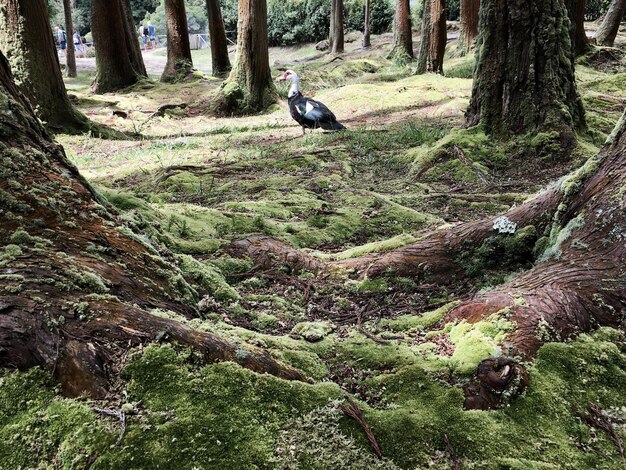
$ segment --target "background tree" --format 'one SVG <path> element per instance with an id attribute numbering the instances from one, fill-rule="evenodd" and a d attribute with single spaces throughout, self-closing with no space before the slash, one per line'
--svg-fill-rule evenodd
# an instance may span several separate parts
<path id="1" fill-rule="evenodd" d="M 478 35 L 479 12 L 480 6 L 480 0 L 460 0 L 460 37 L 459 42 L 460 48 L 463 53 L 469 52 L 474 46 L 475 40 Z"/>
<path id="2" fill-rule="evenodd" d="M 209 361 L 232 360 L 254 370 L 269 372 L 286 378 L 303 379 L 301 374 L 281 365 L 259 350 L 251 350 L 242 355 L 240 347 L 214 335 L 199 332 L 179 322 L 158 317 L 149 313 L 152 308 L 168 309 L 191 318 L 195 315 L 194 301 L 199 299 L 174 263 L 162 257 L 158 251 L 134 237 L 67 159 L 62 147 L 53 142 L 32 113 L 30 105 L 14 85 L 7 61 L 0 52 L 0 153 L 11 151 L 11 158 L 0 159 L 0 192 L 5 210 L 0 212 L 0 246 L 7 247 L 0 261 L 0 268 L 11 262 L 11 276 L 0 276 L 0 288 L 3 292 L 0 308 L 0 364 L 22 369 L 38 366 L 53 372 L 67 396 L 78 396 L 84 393 L 92 397 L 103 398 L 115 376 L 121 357 L 128 348 L 163 337 L 195 349 Z M 84 317 L 74 308 L 67 307 L 82 302 L 81 312 L 92 312 Z M 8 289 L 15 281 L 20 283 L 19 289 Z M 39 296 L 45 290 L 45 301 Z"/>
<path id="3" fill-rule="evenodd" d="M 193 67 L 187 23 L 187 19 L 184 0 L 165 0 L 167 20 L 167 62 L 165 68 L 161 77 L 161 81 L 173 81 L 185 77 L 192 71 Z"/>
<path id="4" fill-rule="evenodd" d="M 239 0 L 239 9 L 237 51 L 235 64 L 215 103 L 217 113 L 245 113 L 257 111 L 265 108 L 275 99 L 274 90 L 269 61 L 267 26 L 267 7 L 266 0 Z"/>
<path id="5" fill-rule="evenodd" d="M 29 99 L 38 116 L 51 128 L 78 131 L 88 130 L 92 125 L 84 115 L 76 110 L 70 102 L 63 82 L 60 66 L 54 41 L 55 37 L 51 29 L 45 0 L 31 0 L 26 2 L 20 1 L 5 2 L 0 9 L 0 50 L 5 51 L 15 73 L 15 79 L 20 89 Z"/>
<path id="6" fill-rule="evenodd" d="M 447 38 L 447 30 L 446 9 L 445 0 L 425 0 L 423 17 L 420 49 L 418 59 L 418 63 L 417 74 L 428 72 L 439 73 L 443 73 L 443 63 Z"/>
<path id="7" fill-rule="evenodd" d="M 620 24 L 626 11 L 626 0 L 613 0 L 610 5 L 608 10 L 603 20 L 599 29 L 597 30 L 595 38 L 598 45 L 612 47 L 618 32 Z"/>
<path id="8" fill-rule="evenodd" d="M 75 50 L 73 39 L 74 32 L 73 25 L 71 0 L 63 0 L 65 24 L 65 29 L 67 38 L 66 61 L 66 75 L 69 77 L 76 77 L 77 75 L 76 67 Z"/>
<path id="9" fill-rule="evenodd" d="M 137 68 L 133 44 L 128 34 L 128 19 L 122 3 L 128 0 L 92 0 L 92 29 L 94 45 L 96 52 L 96 77 L 92 87 L 95 93 L 103 93 L 127 87 L 139 81 L 144 75 Z"/>
<path id="10" fill-rule="evenodd" d="M 482 124 L 487 132 L 497 136 L 504 136 L 551 130 L 556 130 L 570 136 L 569 141 L 573 141 L 573 131 L 585 127 L 584 108 L 576 87 L 570 25 L 567 11 L 562 0 L 510 0 L 506 2 L 495 0 L 483 0 L 481 5 L 480 24 L 480 33 L 477 50 L 477 59 L 471 103 L 466 115 L 468 125 Z"/>
<path id="11" fill-rule="evenodd" d="M 147 73 L 143 59 L 139 42 L 137 29 L 135 26 L 131 5 L 131 0 L 121 0 L 121 5 L 126 21 L 124 22 L 124 26 L 127 40 L 129 57 L 131 64 L 136 72 L 143 77 L 147 77 Z"/>
<path id="12" fill-rule="evenodd" d="M 330 28 L 329 41 L 330 52 L 334 54 L 343 53 L 344 51 L 344 4 L 343 0 L 331 0 Z"/>
<path id="13" fill-rule="evenodd" d="M 206 6 L 208 18 L 208 25 L 210 41 L 212 65 L 212 75 L 218 77 L 223 77 L 227 76 L 231 69 L 231 65 L 228 53 L 228 44 L 219 0 L 206 0 Z"/>
<path id="14" fill-rule="evenodd" d="M 410 0 L 397 0 L 396 7 L 396 15 L 394 23 L 394 46 L 391 55 L 396 58 L 402 57 L 408 59 L 413 59 L 413 51 L 412 28 L 411 18 L 410 5 Z"/>
<path id="15" fill-rule="evenodd" d="M 572 42 L 575 55 L 578 56 L 584 54 L 589 48 L 589 41 L 586 34 L 584 25 L 585 19 L 585 6 L 586 0 L 565 0 L 566 5 L 572 26 Z"/>
<path id="16" fill-rule="evenodd" d="M 364 48 L 368 48 L 371 46 L 370 33 L 370 12 L 371 0 L 365 0 L 364 11 L 364 27 L 362 45 Z"/>

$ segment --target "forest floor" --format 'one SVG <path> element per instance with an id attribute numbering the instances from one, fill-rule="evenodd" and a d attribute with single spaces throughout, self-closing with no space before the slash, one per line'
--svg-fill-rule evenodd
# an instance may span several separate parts
<path id="1" fill-rule="evenodd" d="M 626 106 L 626 50 L 596 50 L 578 61 L 577 76 L 590 127 L 572 151 L 560 152 L 557 135 L 547 133 L 502 144 L 488 139 L 480 129 L 463 130 L 463 116 L 471 91 L 474 56 L 455 57 L 455 42 L 449 44 L 445 76 L 413 76 L 411 67 L 387 60 L 390 36 L 375 37 L 372 49 L 360 50 L 358 41 L 350 43 L 346 54 L 335 60 L 310 46 L 272 50 L 273 74 L 290 67 L 300 73 L 305 94 L 324 102 L 349 129 L 342 133 L 303 132 L 290 118 L 284 102 L 255 117 L 210 117 L 210 102 L 222 81 L 198 74 L 179 85 L 145 81 L 119 94 L 92 95 L 88 89 L 93 74 L 89 66 L 66 84 L 79 108 L 92 119 L 135 136 L 128 140 L 103 140 L 84 135 L 57 135 L 72 161 L 138 236 L 159 248 L 199 259 L 207 270 L 200 275 L 206 295 L 199 305 L 200 318 L 190 321 L 164 311 L 153 312 L 229 338 L 266 348 L 272 355 L 310 376 L 311 384 L 294 383 L 255 374 L 232 364 L 201 365 L 192 353 L 167 345 L 150 345 L 129 355 L 123 382 L 106 403 L 61 399 L 43 372 L 11 373 L 0 379 L 8 392 L 0 400 L 0 424 L 0 462 L 19 463 L 24 468 L 345 468 L 573 468 L 624 469 L 618 444 L 626 435 L 626 351 L 621 333 L 607 328 L 567 343 L 546 344 L 529 370 L 532 379 L 526 393 L 498 411 L 462 411 L 462 388 L 481 360 L 493 354 L 511 325 L 499 317 L 475 324 L 442 324 L 441 319 L 460 299 L 502 283 L 510 273 L 495 269 L 488 258 L 466 258 L 467 281 L 444 287 L 390 275 L 376 280 L 322 279 L 305 272 L 294 275 L 280 269 L 263 270 L 228 253 L 230 243 L 250 235 L 268 234 L 323 260 L 339 260 L 407 245 L 434 228 L 494 216 L 522 202 L 595 155 Z M 336 407 L 347 394 L 359 401 L 384 458 L 376 459 L 361 427 Z M 595 413 L 612 423 L 609 427 L 587 425 Z M 210 61 L 204 50 L 194 56 L 201 72 Z M 165 104 L 184 104 L 159 116 L 157 112 Z"/>

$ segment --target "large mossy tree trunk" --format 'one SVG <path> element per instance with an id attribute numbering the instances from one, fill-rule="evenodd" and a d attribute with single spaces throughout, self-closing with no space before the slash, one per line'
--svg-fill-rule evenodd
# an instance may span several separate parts
<path id="1" fill-rule="evenodd" d="M 615 39 L 619 30 L 619 27 L 626 11 L 626 0 L 613 0 L 610 5 L 608 10 L 599 28 L 596 33 L 595 39 L 597 44 L 603 46 L 613 47 Z"/>
<path id="2" fill-rule="evenodd" d="M 96 77 L 92 86 L 93 91 L 97 93 L 104 93 L 118 90 L 137 83 L 144 76 L 137 67 L 134 46 L 130 41 L 128 30 L 128 20 L 123 2 L 128 0 L 92 0 L 91 5 L 92 32 L 96 56 Z"/>
<path id="3" fill-rule="evenodd" d="M 135 71 L 142 77 L 147 77 L 147 72 L 144 63 L 138 36 L 134 21 L 130 0 L 121 0 L 121 3 L 126 20 L 124 24 L 126 33 L 127 43 L 129 47 L 128 52 L 131 63 Z"/>
<path id="4" fill-rule="evenodd" d="M 574 56 L 571 41 L 570 20 L 563 0 L 483 0 L 481 6 L 477 59 L 471 103 L 466 115 L 468 127 L 481 123 L 489 134 L 499 137 L 546 131 L 556 131 L 561 133 L 563 142 L 574 141 L 573 131 L 585 128 L 585 119 L 582 101 L 577 91 L 574 73 Z"/>
<path id="5" fill-rule="evenodd" d="M 0 366 L 24 369 L 38 366 L 53 372 L 66 395 L 103 398 L 119 372 L 129 348 L 164 339 L 195 349 L 208 361 L 231 360 L 251 369 L 293 379 L 303 379 L 301 374 L 281 365 L 261 350 L 233 344 L 217 336 L 195 330 L 182 323 L 150 314 L 156 308 L 172 311 L 189 318 L 195 316 L 198 293 L 186 280 L 171 254 L 164 254 L 133 234 L 117 217 L 68 160 L 61 146 L 53 142 L 32 112 L 30 105 L 14 84 L 8 63 L 0 52 L 0 292 Z"/>
<path id="6" fill-rule="evenodd" d="M 370 19 L 371 13 L 371 0 L 365 0 L 364 11 L 364 28 L 362 44 L 363 48 L 367 48 L 371 47 Z"/>
<path id="7" fill-rule="evenodd" d="M 462 53 L 467 53 L 474 47 L 475 41 L 478 35 L 479 14 L 480 6 L 480 0 L 460 0 L 460 28 L 459 47 Z"/>
<path id="8" fill-rule="evenodd" d="M 376 254 L 330 263 L 298 251 L 271 237 L 253 237 L 232 243 L 230 254 L 250 258 L 261 270 L 283 265 L 296 271 L 304 270 L 326 275 L 339 272 L 352 273 L 362 279 L 372 279 L 387 275 L 413 278 L 424 284 L 448 285 L 468 280 L 467 260 L 482 256 L 485 263 L 495 263 L 502 269 L 508 268 L 514 277 L 487 292 L 461 302 L 448 313 L 441 324 L 464 321 L 471 325 L 487 319 L 505 321 L 511 326 L 500 345 L 499 355 L 482 361 L 472 382 L 465 386 L 465 408 L 498 408 L 501 399 L 519 393 L 528 381 L 522 361 L 531 361 L 544 342 L 566 341 L 582 333 L 606 326 L 626 330 L 626 246 L 624 232 L 626 225 L 626 171 L 626 111 L 601 152 L 579 169 L 524 204 L 512 208 L 501 216 L 445 227 L 420 234 L 419 242 L 381 254 Z M 511 256 L 513 250 L 520 259 L 518 263 L 506 265 L 498 256 Z M 532 267 L 519 275 L 519 268 L 524 265 Z"/>
<path id="9" fill-rule="evenodd" d="M 16 1 L 3 2 L 0 8 L 0 50 L 6 53 L 14 73 L 15 79 L 21 91 L 27 96 L 40 119 L 51 129 L 75 132 L 82 132 L 90 129 L 93 125 L 84 115 L 74 108 L 70 101 L 65 88 L 47 10 L 46 2 L 42 0 Z"/>
<path id="10" fill-rule="evenodd" d="M 344 4 L 343 0 L 331 0 L 330 24 L 329 45 L 329 49 L 330 53 L 335 54 L 344 53 Z"/>
<path id="11" fill-rule="evenodd" d="M 424 4 L 424 10 L 422 24 L 421 40 L 418 59 L 417 75 L 428 72 L 443 74 L 443 66 L 446 43 L 447 43 L 447 13 L 445 0 L 426 0 Z"/>
<path id="12" fill-rule="evenodd" d="M 64 15 L 65 23 L 65 29 L 67 37 L 66 62 L 66 77 L 76 77 L 77 75 L 75 53 L 75 49 L 73 41 L 74 29 L 73 30 L 72 11 L 71 0 L 63 0 Z"/>
<path id="13" fill-rule="evenodd" d="M 167 27 L 167 62 L 161 77 L 161 81 L 168 82 L 179 80 L 185 78 L 193 70 L 193 65 L 190 46 L 186 12 L 184 0 L 165 0 L 165 4 Z"/>
<path id="14" fill-rule="evenodd" d="M 572 27 L 571 31 L 573 48 L 576 56 L 580 56 L 589 50 L 589 41 L 586 34 L 584 22 L 585 20 L 585 6 L 586 0 L 565 0 Z"/>
<path id="15" fill-rule="evenodd" d="M 228 79 L 224 84 L 216 100 L 216 113 L 221 114 L 242 114 L 260 111 L 275 101 L 275 89 L 272 81 L 269 60 L 267 22 L 267 5 L 266 0 L 239 0 L 238 35 L 236 61 Z"/>
<path id="16" fill-rule="evenodd" d="M 206 4 L 208 19 L 208 25 L 210 41 L 212 65 L 212 75 L 216 77 L 226 77 L 231 70 L 231 65 L 228 53 L 228 43 L 219 0 L 206 0 Z"/>
<path id="17" fill-rule="evenodd" d="M 394 23 L 394 46 L 390 55 L 396 60 L 407 61 L 413 58 L 414 54 L 413 50 L 412 29 L 410 6 L 410 0 L 397 0 L 396 7 L 396 15 Z"/>

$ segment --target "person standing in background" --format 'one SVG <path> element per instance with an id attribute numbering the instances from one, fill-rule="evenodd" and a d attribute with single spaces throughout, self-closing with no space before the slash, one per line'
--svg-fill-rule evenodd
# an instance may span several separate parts
<path id="1" fill-rule="evenodd" d="M 140 23 L 139 29 L 139 33 L 141 37 L 142 45 L 144 51 L 146 50 L 147 46 L 148 36 L 149 32 L 147 24 L 141 25 Z"/>
<path id="2" fill-rule="evenodd" d="M 82 43 L 82 39 L 80 34 L 77 30 L 73 35 L 73 40 L 74 48 L 78 55 L 82 56 L 84 52 L 84 47 Z"/>
<path id="3" fill-rule="evenodd" d="M 67 38 L 66 33 L 63 28 L 62 26 L 61 26 L 57 28 L 57 41 L 59 45 L 61 50 L 65 51 L 67 46 Z"/>
<path id="4" fill-rule="evenodd" d="M 150 22 L 148 22 L 148 27 L 149 37 L 151 46 L 151 50 L 156 48 L 156 43 L 155 26 Z"/>

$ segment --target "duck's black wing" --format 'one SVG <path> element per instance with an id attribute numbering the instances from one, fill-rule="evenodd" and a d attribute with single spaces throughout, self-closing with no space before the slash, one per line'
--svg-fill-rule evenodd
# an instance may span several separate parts
<path id="1" fill-rule="evenodd" d="M 339 130 L 346 128 L 337 121 L 335 115 L 329 110 L 327 106 L 320 102 L 309 98 L 302 97 L 294 102 L 295 111 L 310 125 L 307 127 L 320 127 L 326 130 Z"/>

